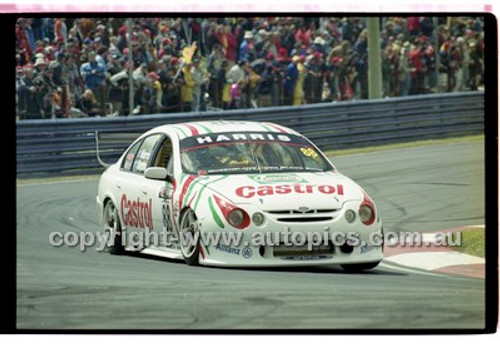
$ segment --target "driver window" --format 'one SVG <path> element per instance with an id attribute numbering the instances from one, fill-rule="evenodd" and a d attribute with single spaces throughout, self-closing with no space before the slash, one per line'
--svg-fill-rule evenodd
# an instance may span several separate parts
<path id="1" fill-rule="evenodd" d="M 152 152 L 155 146 L 161 137 L 160 133 L 155 135 L 152 135 L 144 139 L 140 147 L 132 166 L 132 172 L 135 173 L 142 174 L 148 166 L 148 163 L 151 157 Z"/>
<path id="2" fill-rule="evenodd" d="M 171 140 L 167 137 L 166 136 L 157 152 L 155 160 L 153 162 L 153 166 L 157 167 L 161 167 L 169 169 L 170 166 L 173 171 L 173 164 L 171 164 L 172 152 L 173 152 L 172 148 L 172 144 Z"/>

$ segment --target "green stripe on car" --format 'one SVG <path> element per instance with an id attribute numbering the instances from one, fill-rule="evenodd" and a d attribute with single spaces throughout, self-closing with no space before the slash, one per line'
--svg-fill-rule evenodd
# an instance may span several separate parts
<path id="1" fill-rule="evenodd" d="M 208 202 L 210 210 L 214 219 L 214 220 L 216 223 L 220 228 L 224 228 L 224 225 L 222 221 L 218 215 L 213 204 L 211 195 L 209 197 Z"/>

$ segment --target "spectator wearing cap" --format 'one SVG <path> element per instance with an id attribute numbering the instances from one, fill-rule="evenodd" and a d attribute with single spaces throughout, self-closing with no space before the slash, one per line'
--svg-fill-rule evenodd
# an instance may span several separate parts
<path id="1" fill-rule="evenodd" d="M 132 75 L 134 83 L 135 88 L 134 101 L 134 105 L 138 106 L 138 110 L 142 108 L 147 108 L 149 102 L 148 99 L 148 85 L 149 81 L 147 65 L 146 63 L 142 63 L 134 70 Z"/>
<path id="2" fill-rule="evenodd" d="M 436 68 L 435 49 L 433 43 L 428 43 L 426 47 L 424 47 L 423 58 L 425 62 L 426 69 L 425 74 L 425 85 L 429 90 L 431 92 L 436 92 L 437 86 L 437 75 Z"/>
<path id="3" fill-rule="evenodd" d="M 307 70 L 307 75 L 306 79 L 304 83 L 305 95 L 306 100 L 313 103 L 317 103 L 321 102 L 323 89 L 324 75 L 326 68 L 323 62 L 322 56 L 320 52 L 315 52 L 309 56 L 309 59 L 305 66 L 306 66 Z"/>
<path id="4" fill-rule="evenodd" d="M 83 79 L 86 89 L 90 89 L 95 95 L 95 91 L 102 85 L 105 77 L 105 68 L 100 64 L 96 60 L 96 53 L 93 51 L 88 54 L 88 61 L 82 65 L 80 69 L 80 73 Z"/>
<path id="5" fill-rule="evenodd" d="M 38 119 L 42 118 L 43 108 L 42 110 L 41 98 L 36 94 L 39 94 L 40 86 L 35 84 L 33 68 L 30 66 L 26 66 L 23 70 L 24 75 L 20 78 L 19 85 L 19 94 L 18 107 L 20 119 Z"/>
<path id="6" fill-rule="evenodd" d="M 68 83 L 68 69 L 65 63 L 66 54 L 63 52 L 56 52 L 56 60 L 49 67 L 52 71 L 52 80 L 55 86 L 59 87 L 63 87 L 64 85 Z"/>
<path id="7" fill-rule="evenodd" d="M 108 72 L 110 75 L 109 80 L 108 99 L 112 106 L 113 112 L 117 115 L 124 115 L 124 105 L 128 106 L 128 83 L 129 79 L 128 66 L 124 66 L 118 59 L 113 59 L 108 66 Z"/>
<path id="8" fill-rule="evenodd" d="M 298 60 L 293 61 L 287 65 L 285 72 L 283 84 L 284 88 L 284 105 L 292 105 L 293 103 L 295 88 L 297 82 L 298 76 L 298 71 L 297 64 Z"/>
<path id="9" fill-rule="evenodd" d="M 149 72 L 148 75 L 150 86 L 151 93 L 150 94 L 149 107 L 151 112 L 156 113 L 161 112 L 163 107 L 162 103 L 163 95 L 162 85 L 161 84 L 159 75 L 155 72 Z"/>
<path id="10" fill-rule="evenodd" d="M 246 31 L 244 34 L 243 40 L 241 43 L 239 51 L 239 59 L 243 61 L 252 62 L 255 58 L 255 45 L 253 33 L 250 31 Z"/>
<path id="11" fill-rule="evenodd" d="M 257 98 L 256 92 L 256 88 L 260 79 L 259 74 L 255 72 L 251 64 L 247 61 L 244 61 L 243 68 L 245 75 L 244 81 L 242 85 L 242 106 L 246 108 L 256 107 L 255 99 Z"/>
<path id="12" fill-rule="evenodd" d="M 35 61 L 34 65 L 35 71 L 35 75 L 39 76 L 37 75 L 43 74 L 48 65 L 46 61 L 43 57 L 44 56 L 38 56 Z"/>
<path id="13" fill-rule="evenodd" d="M 322 54 L 322 56 L 325 56 L 325 47 L 326 41 L 320 36 L 318 36 L 314 39 L 312 47 L 314 52 L 318 52 Z"/>
<path id="14" fill-rule="evenodd" d="M 117 47 L 121 53 L 125 53 L 124 52 L 125 47 L 127 47 L 127 27 L 126 25 L 122 25 L 119 29 L 118 31 L 117 42 Z"/>

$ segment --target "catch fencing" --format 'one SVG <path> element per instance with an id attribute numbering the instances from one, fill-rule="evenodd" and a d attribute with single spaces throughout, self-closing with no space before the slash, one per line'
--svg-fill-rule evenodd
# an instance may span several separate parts
<path id="1" fill-rule="evenodd" d="M 130 143 L 131 137 L 111 136 L 126 133 L 139 134 L 158 125 L 204 120 L 244 120 L 273 122 L 292 128 L 306 136 L 323 150 L 342 149 L 472 134 L 480 134 L 484 132 L 484 92 L 463 92 L 457 93 L 436 94 L 372 100 L 348 101 L 297 106 L 292 106 L 182 113 L 155 115 L 139 115 L 131 116 L 19 121 L 16 125 L 16 157 L 18 177 L 53 176 L 101 172 L 102 168 L 97 159 L 96 153 L 95 132 L 105 132 L 114 140 L 100 143 L 101 158 L 108 163 L 116 160 Z"/>

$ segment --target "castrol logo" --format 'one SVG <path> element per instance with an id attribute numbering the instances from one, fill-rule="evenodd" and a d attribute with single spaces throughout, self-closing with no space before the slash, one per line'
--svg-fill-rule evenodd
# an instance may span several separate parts
<path id="1" fill-rule="evenodd" d="M 282 195 L 293 193 L 302 194 L 318 194 L 316 193 L 332 195 L 331 194 L 344 195 L 344 189 L 342 184 L 332 185 L 328 185 L 302 184 L 298 183 L 293 185 L 287 184 L 272 186 L 268 185 L 256 186 L 244 186 L 238 187 L 235 191 L 236 195 L 243 198 L 251 198 L 255 196 Z"/>

